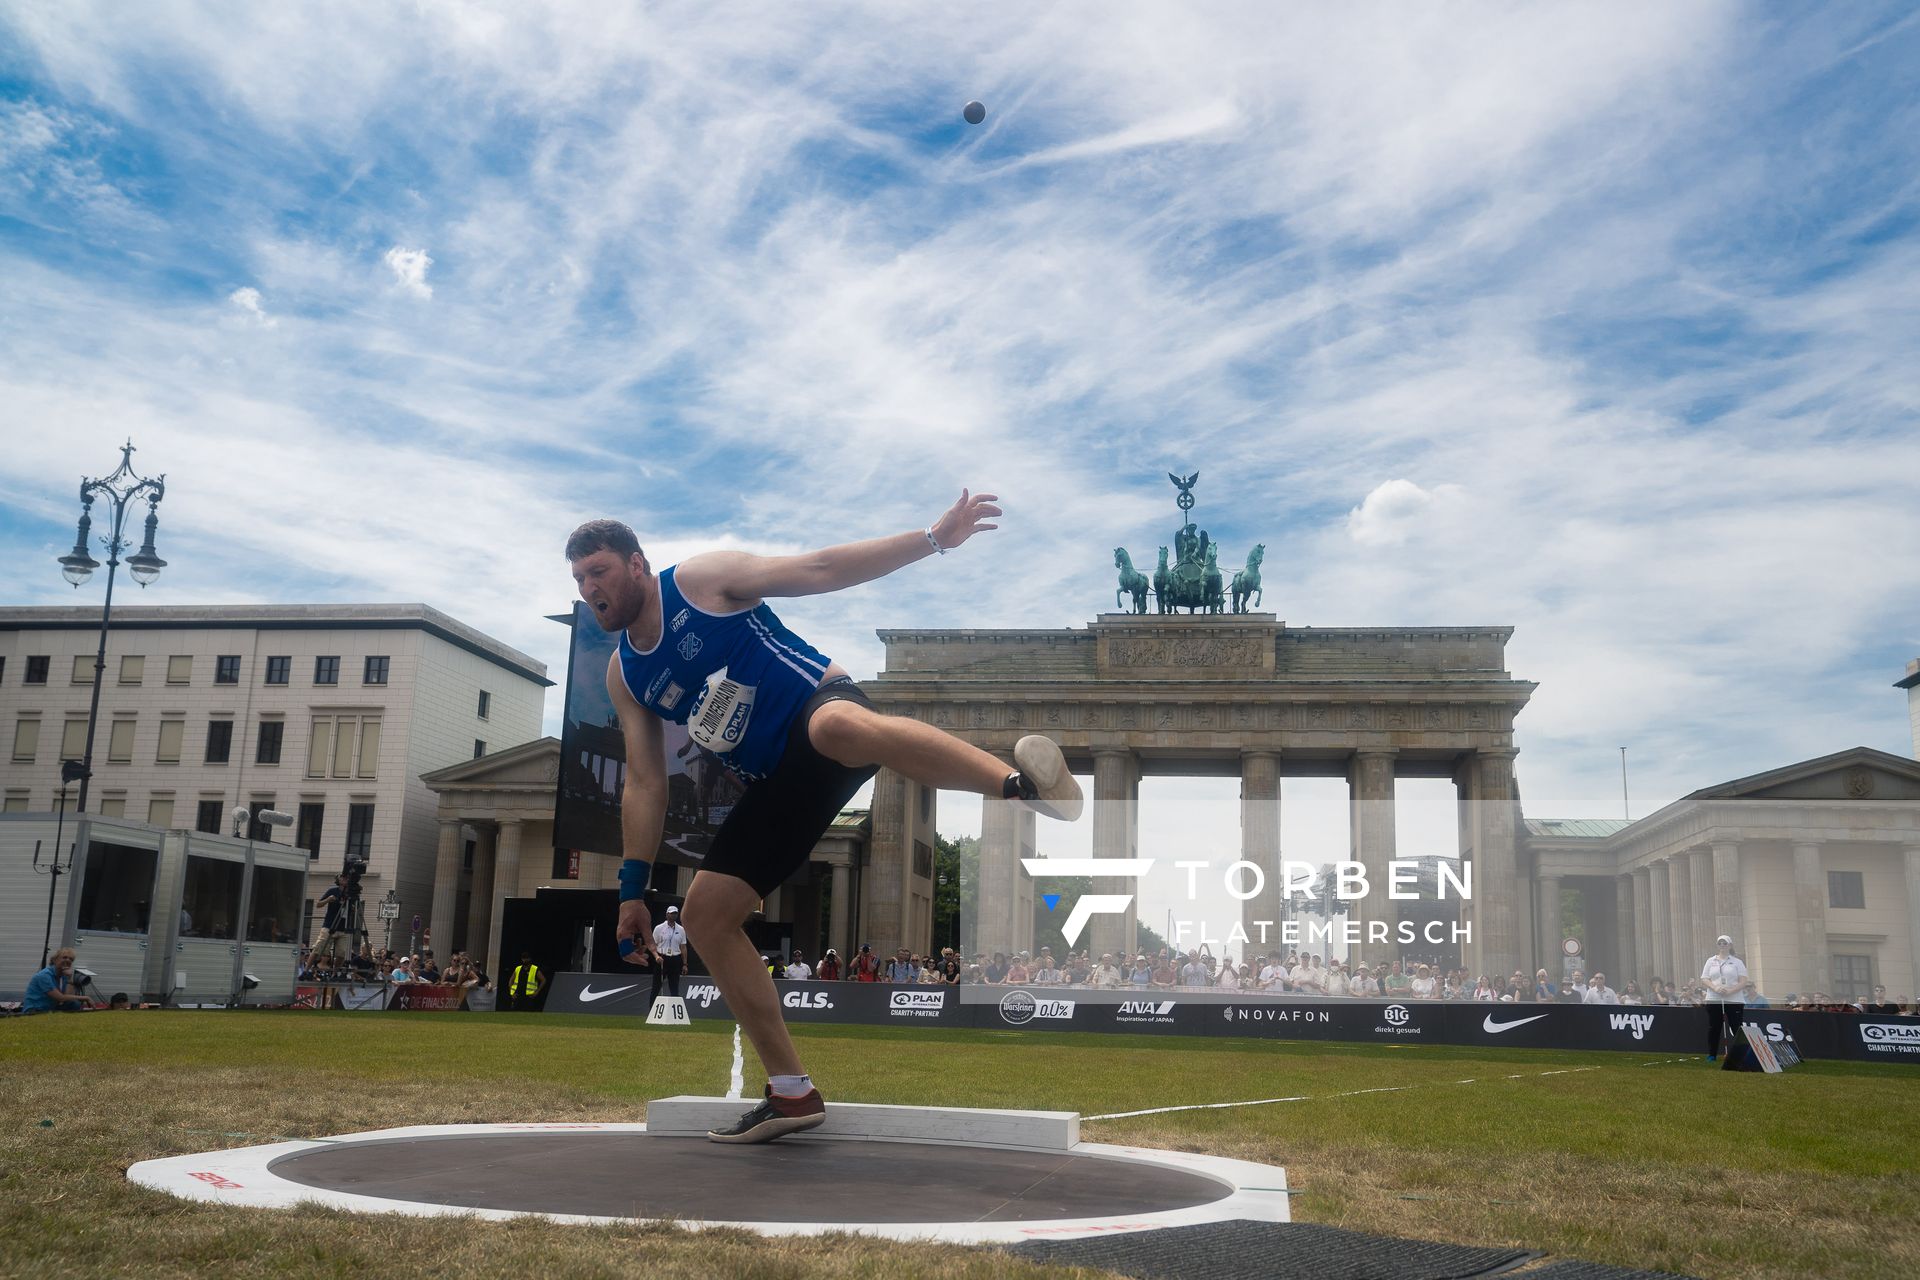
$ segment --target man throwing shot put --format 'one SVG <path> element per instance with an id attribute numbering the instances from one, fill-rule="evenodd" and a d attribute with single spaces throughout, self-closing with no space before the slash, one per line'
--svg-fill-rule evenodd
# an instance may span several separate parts
<path id="1" fill-rule="evenodd" d="M 761 1060 L 769 1080 L 765 1101 L 710 1138 L 735 1143 L 763 1142 L 822 1124 L 826 1105 L 806 1073 L 785 1025 L 774 982 L 742 926 L 761 900 L 800 867 L 843 806 L 883 765 L 929 787 L 970 791 L 1020 801 L 1051 817 L 1073 821 L 1082 811 L 1082 795 L 1054 741 L 1035 734 L 1016 742 L 1013 770 L 996 757 L 916 720 L 880 715 L 845 670 L 785 627 L 765 599 L 830 593 L 882 577 L 915 561 L 956 549 L 1001 513 L 994 495 L 963 493 L 957 503 L 927 528 L 794 556 L 768 557 L 726 550 L 698 555 L 655 573 L 630 527 L 613 520 L 593 520 L 572 533 L 565 549 L 579 593 L 605 631 L 621 633 L 607 672 L 607 686 L 621 723 L 628 763 L 622 796 L 623 860 L 617 937 L 628 963 L 644 963 L 653 931 L 643 898 L 662 833 L 668 795 L 661 720 L 686 724 L 691 738 L 746 783 L 746 791 L 723 823 L 685 897 L 683 925 Z"/>

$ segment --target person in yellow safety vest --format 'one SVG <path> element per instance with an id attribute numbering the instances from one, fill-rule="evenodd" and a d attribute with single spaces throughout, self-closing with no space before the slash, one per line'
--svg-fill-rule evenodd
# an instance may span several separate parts
<path id="1" fill-rule="evenodd" d="M 523 951 L 519 963 L 511 972 L 508 985 L 509 1009 L 518 1010 L 530 1010 L 535 1009 L 548 984 L 548 976 L 531 958 L 530 952 Z"/>

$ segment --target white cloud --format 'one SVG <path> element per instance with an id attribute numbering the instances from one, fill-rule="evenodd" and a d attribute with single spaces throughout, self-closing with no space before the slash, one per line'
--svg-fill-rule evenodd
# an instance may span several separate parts
<path id="1" fill-rule="evenodd" d="M 404 292 L 421 299 L 431 298 L 433 291 L 426 278 L 433 261 L 425 250 L 405 248 L 397 245 L 388 250 L 383 259 L 394 276 L 395 284 Z"/>
<path id="2" fill-rule="evenodd" d="M 272 328 L 277 326 L 278 320 L 263 310 L 260 291 L 250 286 L 236 288 L 228 297 L 229 303 L 249 320 L 263 328 Z"/>
<path id="3" fill-rule="evenodd" d="M 1443 484 L 1429 490 L 1403 478 L 1396 478 L 1382 483 L 1369 492 L 1361 504 L 1349 512 L 1346 525 L 1353 540 L 1364 546 L 1385 546 L 1403 543 L 1443 515 L 1443 509 L 1463 501 L 1465 491 L 1457 485 Z"/>

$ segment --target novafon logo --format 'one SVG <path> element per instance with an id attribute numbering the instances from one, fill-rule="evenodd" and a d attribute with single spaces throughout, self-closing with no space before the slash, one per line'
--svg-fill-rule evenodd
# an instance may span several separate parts
<path id="1" fill-rule="evenodd" d="M 1650 1013 L 1643 1014 L 1614 1014 L 1610 1016 L 1610 1025 L 1613 1030 L 1630 1030 L 1634 1039 L 1638 1040 L 1643 1039 L 1645 1035 L 1653 1026 L 1655 1015 Z"/>
<path id="2" fill-rule="evenodd" d="M 810 992 L 795 989 L 784 994 L 782 998 L 783 1006 L 794 1009 L 809 1009 L 830 1010 L 835 1007 L 828 992 L 823 990 Z"/>
<path id="3" fill-rule="evenodd" d="M 946 994 L 943 990 L 928 991 L 898 991 L 891 993 L 889 1001 L 890 1012 L 893 1016 L 920 1017 L 938 1017 L 944 1009 Z"/>
<path id="4" fill-rule="evenodd" d="M 686 1000 L 690 1003 L 698 1003 L 702 1009 L 710 1008 L 714 1002 L 720 998 L 720 992 L 717 986 L 710 982 L 690 983 L 686 989 Z"/>
<path id="5" fill-rule="evenodd" d="M 1223 1018 L 1230 1023 L 1236 1020 L 1247 1022 L 1298 1022 L 1328 1024 L 1332 1021 L 1330 1012 L 1325 1010 L 1266 1006 L 1247 1007 L 1243 1006 L 1226 1006 L 1223 1011 Z"/>

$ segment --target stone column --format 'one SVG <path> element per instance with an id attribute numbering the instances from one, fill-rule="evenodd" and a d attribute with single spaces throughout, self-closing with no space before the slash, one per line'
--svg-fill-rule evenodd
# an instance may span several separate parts
<path id="1" fill-rule="evenodd" d="M 440 819 L 439 824 L 439 841 L 428 926 L 438 936 L 437 958 L 444 961 L 460 946 L 454 936 L 458 883 L 461 870 L 462 839 L 461 834 L 462 824 L 456 819 Z"/>
<path id="2" fill-rule="evenodd" d="M 1509 976 L 1522 962 L 1518 949 L 1517 898 L 1519 887 L 1516 846 L 1516 808 L 1513 796 L 1513 761 L 1518 752 L 1511 749 L 1489 749 L 1475 752 L 1473 772 L 1478 784 L 1473 788 L 1476 863 L 1473 889 L 1479 906 L 1480 965 L 1490 975 Z"/>
<path id="3" fill-rule="evenodd" d="M 1826 924 L 1827 894 L 1821 847 L 1818 843 L 1797 842 L 1793 846 L 1797 938 L 1799 954 L 1798 993 L 1829 991 L 1829 949 Z M 1914 887 L 1911 853 L 1909 859 L 1909 891 Z"/>
<path id="4" fill-rule="evenodd" d="M 1261 892 L 1241 903 L 1242 926 L 1250 941 L 1243 945 L 1250 956 L 1262 952 L 1260 921 L 1265 921 L 1265 937 L 1277 943 L 1283 914 L 1280 837 L 1281 789 L 1278 753 L 1270 751 L 1243 751 L 1241 755 L 1241 859 L 1258 867 L 1264 877 Z M 1242 878 L 1239 883 L 1250 889 L 1250 882 Z"/>
<path id="5" fill-rule="evenodd" d="M 1615 954 L 1610 963 L 1609 973 L 1616 976 L 1612 984 L 1617 991 L 1624 991 L 1627 980 L 1641 981 L 1634 968 L 1634 878 L 1629 875 L 1613 876 L 1615 893 L 1615 931 L 1614 946 Z"/>
<path id="6" fill-rule="evenodd" d="M 1395 792 L 1395 750 L 1357 750 L 1349 763 L 1351 857 L 1364 867 L 1370 891 L 1364 901 L 1348 904 L 1364 931 L 1355 953 L 1370 967 L 1398 957 L 1398 904 L 1389 897 L 1389 863 L 1396 857 Z M 1375 921 L 1386 924 L 1389 940 L 1383 943 L 1367 941 L 1376 928 Z"/>
<path id="7" fill-rule="evenodd" d="M 1677 972 L 1686 973 L 1700 961 L 1694 956 L 1691 936 L 1693 915 L 1690 858 L 1685 852 L 1674 856 L 1669 863 L 1669 920 L 1671 940 L 1666 962 Z"/>
<path id="8" fill-rule="evenodd" d="M 1907 932 L 1909 947 L 1909 979 L 1905 990 L 1920 993 L 1920 845 L 1905 848 L 1905 882 L 1908 918 Z"/>
<path id="9" fill-rule="evenodd" d="M 1563 939 L 1560 907 L 1563 884 L 1558 875 L 1535 874 L 1536 902 L 1535 906 L 1537 946 L 1540 959 L 1529 970 L 1527 976 L 1532 979 L 1532 970 L 1544 967 L 1548 970 L 1550 980 L 1558 983 L 1563 957 L 1561 946 Z"/>
<path id="10" fill-rule="evenodd" d="M 1097 858 L 1131 858 L 1137 837 L 1129 801 L 1136 794 L 1133 765 L 1129 752 L 1123 748 L 1095 748 L 1094 753 L 1094 804 L 1091 853 Z M 1116 957 L 1133 951 L 1138 902 L 1124 915 L 1102 914 L 1093 916 L 1084 937 L 1095 961 L 1104 952 L 1112 952 Z M 1096 878 L 1091 891 L 1098 894 L 1137 894 L 1138 881 L 1123 877 Z"/>
<path id="11" fill-rule="evenodd" d="M 979 861 L 978 917 L 973 925 L 974 948 L 991 956 L 997 952 L 1010 955 L 1018 949 L 1015 914 L 1018 867 L 1018 824 L 1015 803 L 998 797 L 983 797 Z"/>
<path id="12" fill-rule="evenodd" d="M 1740 853 L 1739 844 L 1732 842 L 1715 842 L 1712 847 L 1712 862 L 1714 887 L 1715 937 L 1723 933 L 1732 939 L 1735 951 L 1742 956 L 1752 955 L 1752 940 L 1745 936 Z M 1704 955 L 1692 959 L 1696 967 L 1704 963 Z"/>
<path id="13" fill-rule="evenodd" d="M 1670 972 L 1674 949 L 1671 921 L 1671 900 L 1669 866 L 1664 859 L 1652 863 L 1650 867 L 1650 886 L 1652 933 L 1651 939 L 1653 963 L 1656 969 L 1667 969 L 1666 979 L 1677 983 L 1687 975 Z"/>
<path id="14" fill-rule="evenodd" d="M 861 940 L 872 943 L 876 956 L 890 957 L 904 941 L 908 891 L 907 887 L 912 855 L 908 802 L 912 783 L 898 772 L 882 768 L 874 779 L 871 815 L 872 829 L 869 863 L 863 881 Z"/>
<path id="15" fill-rule="evenodd" d="M 849 933 L 850 919 L 851 868 L 848 862 L 837 861 L 831 864 L 829 923 L 829 944 L 842 958 L 843 970 L 856 950 Z"/>
<path id="16" fill-rule="evenodd" d="M 1715 939 L 1712 872 L 1712 856 L 1709 849 L 1695 849 L 1686 857 L 1691 883 L 1691 897 L 1692 915 L 1688 930 L 1693 946 L 1687 958 L 1689 966 L 1697 973 L 1706 956 L 1713 952 Z"/>
<path id="17" fill-rule="evenodd" d="M 1632 924 L 1633 928 L 1630 958 L 1635 980 L 1644 984 L 1650 981 L 1655 972 L 1654 956 L 1650 872 L 1649 868 L 1642 866 L 1631 871 L 1633 902 Z"/>
<path id="18" fill-rule="evenodd" d="M 494 916 L 492 898 L 497 841 L 497 835 L 493 830 L 482 828 L 479 834 L 469 896 L 469 913 L 465 949 L 493 977 L 491 950 L 491 922 Z"/>
<path id="19" fill-rule="evenodd" d="M 492 917 L 489 927 L 488 972 L 496 978 L 503 977 L 508 959 L 500 951 L 505 905 L 508 899 L 518 896 L 520 877 L 520 851 L 522 824 L 518 819 L 504 819 L 499 825 L 492 890 Z"/>

